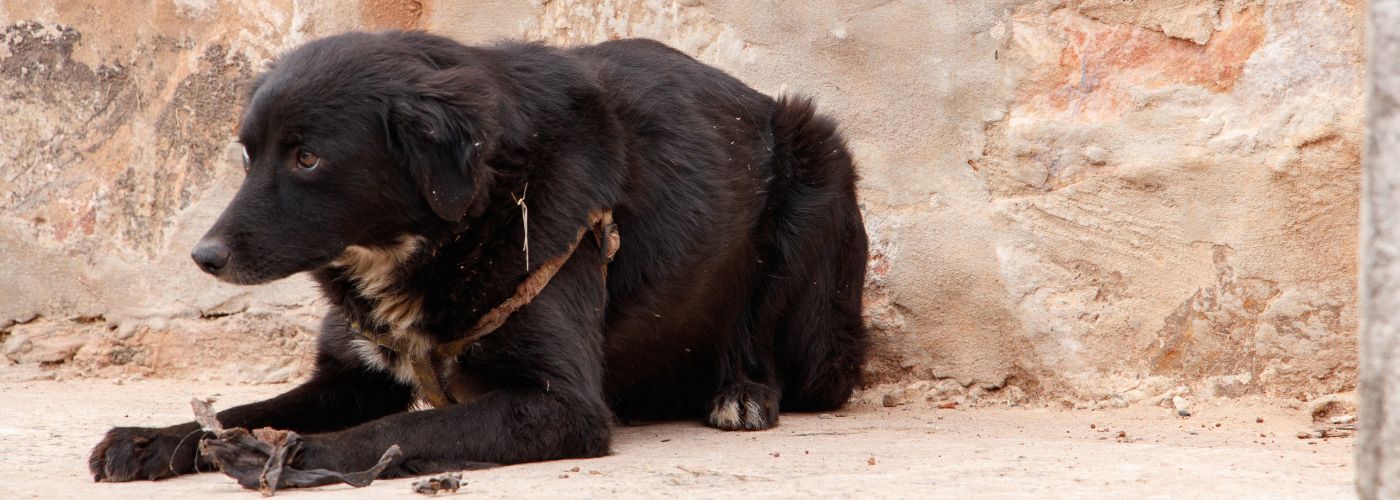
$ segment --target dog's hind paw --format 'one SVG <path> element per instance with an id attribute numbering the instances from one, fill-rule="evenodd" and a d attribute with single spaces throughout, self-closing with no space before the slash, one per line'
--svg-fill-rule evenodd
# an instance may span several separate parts
<path id="1" fill-rule="evenodd" d="M 738 382 L 721 389 L 713 401 L 707 420 L 708 425 L 723 430 L 743 430 L 747 431 L 768 429 L 777 425 L 779 417 L 778 405 L 780 393 L 773 388 L 753 382 Z"/>

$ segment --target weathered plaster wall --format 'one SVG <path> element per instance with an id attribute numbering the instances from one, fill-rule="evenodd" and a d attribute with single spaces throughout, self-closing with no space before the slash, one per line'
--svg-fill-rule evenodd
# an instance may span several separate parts
<path id="1" fill-rule="evenodd" d="M 861 164 L 861 194 L 873 247 L 867 310 L 878 344 L 868 370 L 874 382 L 936 381 L 913 390 L 1061 399 L 1080 404 L 1120 404 L 1187 390 L 1206 395 L 1264 394 L 1303 398 L 1350 389 L 1355 383 L 1357 203 L 1364 75 L 1361 2 L 1201 0 L 980 2 L 912 1 L 587 0 L 438 2 L 367 0 L 357 2 L 181 0 L 114 9 L 101 2 L 0 3 L 0 90 L 0 253 L 0 320 L 7 321 L 3 375 L 133 374 L 251 380 L 284 380 L 304 368 L 319 306 L 303 278 L 251 290 L 216 284 L 187 263 L 186 251 L 231 195 L 240 175 L 230 144 L 242 82 L 281 50 L 308 39 L 349 29 L 400 27 L 432 29 L 471 43 L 522 37 L 570 45 L 637 35 L 659 39 L 735 74 L 764 92 L 809 94 L 841 122 Z"/>

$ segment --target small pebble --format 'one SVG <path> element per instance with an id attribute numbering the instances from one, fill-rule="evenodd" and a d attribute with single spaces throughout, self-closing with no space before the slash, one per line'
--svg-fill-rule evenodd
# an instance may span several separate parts
<path id="1" fill-rule="evenodd" d="M 1190 402 L 1186 399 L 1178 395 L 1179 396 L 1173 396 L 1171 400 L 1174 407 L 1177 408 L 1186 408 L 1190 406 Z"/>
<path id="2" fill-rule="evenodd" d="M 876 460 L 873 456 L 868 459 L 867 463 L 872 466 L 876 465 L 877 461 Z"/>

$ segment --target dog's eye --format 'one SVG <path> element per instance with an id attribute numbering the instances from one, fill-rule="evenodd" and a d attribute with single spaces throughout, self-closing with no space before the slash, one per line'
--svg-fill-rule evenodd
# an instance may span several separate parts
<path id="1" fill-rule="evenodd" d="M 249 169 L 251 164 L 250 156 L 246 145 L 242 147 L 242 154 L 243 166 L 245 171 Z"/>
<path id="2" fill-rule="evenodd" d="M 306 170 L 310 170 L 316 168 L 319 164 L 321 160 L 319 156 L 305 149 L 299 149 L 297 155 L 297 163 L 299 167 Z"/>

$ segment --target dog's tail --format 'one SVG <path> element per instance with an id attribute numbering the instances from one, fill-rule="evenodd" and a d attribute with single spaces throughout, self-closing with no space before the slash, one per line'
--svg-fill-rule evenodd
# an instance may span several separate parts
<path id="1" fill-rule="evenodd" d="M 769 299 L 784 316 L 776 333 L 776 356 L 784 383 L 782 407 L 789 410 L 824 411 L 842 406 L 861 382 L 861 370 L 868 344 L 861 316 L 862 293 L 867 257 L 867 241 L 855 190 L 857 177 L 852 157 L 833 120 L 817 113 L 810 99 L 785 97 L 776 100 L 771 125 L 773 137 L 773 171 L 766 213 L 770 219 L 773 248 L 766 260 L 774 276 L 802 276 L 804 280 L 776 280 Z"/>
<path id="2" fill-rule="evenodd" d="M 803 185 L 827 187 L 842 191 L 852 190 L 857 179 L 852 158 L 833 120 L 816 112 L 811 98 L 795 96 L 781 96 L 776 101 L 771 121 L 774 144 L 773 153 L 775 183 L 784 184 L 798 183 Z"/>

